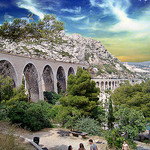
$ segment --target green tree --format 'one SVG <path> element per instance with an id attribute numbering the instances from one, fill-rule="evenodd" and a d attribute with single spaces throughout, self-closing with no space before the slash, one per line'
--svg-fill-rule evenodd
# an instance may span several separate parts
<path id="1" fill-rule="evenodd" d="M 9 100 L 13 95 L 13 82 L 11 78 L 9 76 L 5 78 L 2 76 L 0 76 L 0 102 Z"/>
<path id="2" fill-rule="evenodd" d="M 61 97 L 61 95 L 56 93 L 57 92 L 44 92 L 44 100 L 45 100 L 49 103 L 55 105 L 56 101 L 57 103 L 58 101 Z"/>
<path id="3" fill-rule="evenodd" d="M 150 89 L 149 91 L 150 85 L 150 81 L 148 81 L 148 82 L 140 84 L 130 85 L 129 83 L 123 84 L 118 88 L 111 94 L 112 100 L 114 104 L 116 109 L 117 109 L 118 104 L 119 106 L 123 105 L 127 107 L 132 108 L 136 110 L 141 110 L 148 121 L 150 121 Z"/>
<path id="4" fill-rule="evenodd" d="M 113 122 L 114 124 L 115 119 L 113 113 L 113 109 L 111 97 L 110 96 L 109 103 L 108 116 L 108 127 L 109 129 L 113 129 L 114 126 Z"/>
<path id="5" fill-rule="evenodd" d="M 25 95 L 25 90 L 24 85 L 22 85 L 16 89 L 15 87 L 13 90 L 13 95 L 10 99 L 6 101 L 6 105 L 13 105 L 13 103 L 15 103 L 17 101 L 23 101 L 27 102 L 28 100 L 28 98 L 26 94 Z"/>
<path id="6" fill-rule="evenodd" d="M 0 76 L 0 100 L 1 104 L 8 105 L 13 105 L 14 102 L 19 101 L 27 101 L 27 95 L 25 94 L 25 90 L 24 85 L 22 85 L 16 89 L 17 88 L 13 88 L 13 81 L 9 76 L 5 78 L 2 76 Z"/>
<path id="7" fill-rule="evenodd" d="M 70 75 L 67 82 L 67 95 L 63 97 L 62 96 L 59 100 L 62 107 L 59 112 L 57 116 L 58 119 L 62 114 L 63 116 L 62 118 L 68 119 L 63 122 L 63 125 L 65 121 L 65 125 L 69 119 L 70 121 L 68 122 L 73 122 L 72 119 L 74 120 L 80 116 L 89 116 L 99 121 L 99 123 L 101 123 L 104 117 L 104 110 L 100 105 L 98 96 L 100 91 L 99 88 L 96 87 L 96 83 L 95 82 L 91 80 L 91 75 L 86 71 L 79 67 L 77 70 L 77 71 L 76 75 Z"/>
<path id="8" fill-rule="evenodd" d="M 125 107 L 123 107 L 119 109 L 114 115 L 116 120 L 116 124 L 118 125 L 119 130 L 123 135 L 124 133 L 126 137 L 130 139 L 132 139 L 137 136 L 140 132 L 144 132 L 146 129 L 146 120 L 141 111 L 137 111 L 131 108 Z"/>
<path id="9" fill-rule="evenodd" d="M 9 112 L 8 116 L 11 122 L 11 123 L 20 124 L 22 128 L 28 129 L 32 131 L 37 131 L 44 128 L 48 127 L 52 127 L 50 120 L 50 114 L 49 112 L 51 108 L 50 104 L 49 104 L 46 102 L 42 101 L 38 101 L 38 103 L 28 103 L 23 101 L 21 102 L 15 102 L 13 107 L 11 107 Z"/>
<path id="10" fill-rule="evenodd" d="M 38 21 L 39 22 L 34 22 L 32 16 L 28 16 L 30 21 L 31 19 L 32 21 L 28 23 L 27 20 L 18 18 L 14 19 L 12 23 L 4 22 L 0 27 L 0 36 L 4 37 L 2 38 L 7 38 L 13 40 L 20 40 L 34 38 L 38 39 L 41 38 L 48 38 L 53 35 L 55 35 L 51 33 L 58 33 L 62 30 L 64 30 L 64 23 L 55 19 L 57 18 L 52 14 L 45 14 L 43 19 Z"/>

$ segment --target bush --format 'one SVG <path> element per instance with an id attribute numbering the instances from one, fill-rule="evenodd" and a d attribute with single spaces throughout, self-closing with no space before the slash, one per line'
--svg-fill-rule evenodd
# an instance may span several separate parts
<path id="1" fill-rule="evenodd" d="M 48 103 L 55 105 L 55 104 L 61 97 L 61 95 L 56 93 L 57 92 L 44 92 L 44 99 L 47 100 Z"/>
<path id="2" fill-rule="evenodd" d="M 20 124 L 21 127 L 28 129 L 32 131 L 37 131 L 43 128 L 50 127 L 52 126 L 50 120 L 49 121 L 50 117 L 49 111 L 51 107 L 48 103 L 41 101 L 37 102 L 39 103 L 32 103 L 20 102 L 16 102 L 12 108 L 10 108 L 10 111 L 8 115 L 12 123 Z"/>
<path id="3" fill-rule="evenodd" d="M 1 105 L 0 108 L 0 120 L 4 120 L 8 118 L 8 116 L 9 108 L 5 105 Z"/>
<path id="4" fill-rule="evenodd" d="M 123 140 L 124 142 L 125 138 L 121 136 L 119 131 L 115 129 L 111 130 L 113 131 L 107 131 L 105 137 L 107 141 L 109 147 L 114 149 L 115 148 L 117 150 L 122 148 Z"/>
<path id="5" fill-rule="evenodd" d="M 75 125 L 75 130 L 78 130 L 79 131 L 88 133 L 90 135 L 100 135 L 101 128 L 100 127 L 98 124 L 98 122 L 93 119 L 92 119 L 88 117 L 87 118 L 83 117 L 79 119 L 78 119 Z"/>
<path id="6" fill-rule="evenodd" d="M 106 138 L 109 147 L 117 150 L 123 149 L 122 148 L 124 140 L 126 140 L 126 141 L 130 148 L 135 149 L 136 149 L 136 144 L 133 140 L 129 139 L 127 139 L 121 135 L 120 131 L 117 129 L 115 129 L 107 131 L 105 135 L 105 140 Z"/>

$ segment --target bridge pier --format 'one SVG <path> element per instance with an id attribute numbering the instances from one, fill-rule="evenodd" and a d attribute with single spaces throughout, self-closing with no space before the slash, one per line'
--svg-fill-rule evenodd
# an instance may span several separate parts
<path id="1" fill-rule="evenodd" d="M 23 56 L 16 55 L 3 53 L 0 52 L 0 75 L 6 76 L 10 76 L 13 79 L 14 85 L 17 89 L 21 84 L 22 86 L 22 80 L 24 75 L 25 81 L 25 86 L 29 95 L 31 99 L 31 101 L 36 102 L 39 100 L 44 100 L 43 92 L 46 90 L 50 91 L 54 91 L 58 94 L 57 86 L 57 82 L 61 82 L 63 90 L 65 91 L 68 77 L 69 74 L 75 74 L 78 67 L 86 68 L 89 66 L 87 65 L 81 64 L 69 63 L 52 60 L 48 60 L 37 58 L 31 58 Z M 58 68 L 60 68 L 61 66 L 60 72 L 63 70 L 63 73 L 60 73 L 58 78 Z M 64 80 L 65 78 L 65 82 L 63 82 Z"/>

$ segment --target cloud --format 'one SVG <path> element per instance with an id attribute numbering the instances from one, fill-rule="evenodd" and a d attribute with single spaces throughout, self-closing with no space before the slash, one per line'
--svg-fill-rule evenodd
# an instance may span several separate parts
<path id="1" fill-rule="evenodd" d="M 61 9 L 61 11 L 66 12 L 78 14 L 81 12 L 81 7 L 75 7 L 74 9 L 70 9 L 64 8 L 66 9 Z"/>
<path id="2" fill-rule="evenodd" d="M 138 18 L 136 16 L 136 19 L 134 18 L 129 17 L 128 11 L 131 6 L 130 0 L 117 1 L 115 0 L 102 0 L 101 3 L 97 2 L 94 1 L 96 0 L 90 0 L 91 5 L 94 6 L 98 7 L 102 10 L 104 14 L 108 14 L 111 15 L 116 18 L 116 23 L 112 25 L 108 28 L 108 31 L 115 32 L 132 32 L 133 34 L 137 32 L 148 32 L 150 33 L 149 29 L 150 23 L 149 19 L 146 18 L 150 18 L 148 14 L 149 14 L 149 11 L 145 12 L 143 15 Z"/>
<path id="3" fill-rule="evenodd" d="M 13 16 L 9 15 L 6 13 L 4 16 L 4 20 L 10 23 L 12 23 L 12 22 L 14 18 Z"/>
<path id="4" fill-rule="evenodd" d="M 78 21 L 82 20 L 86 18 L 86 16 L 81 16 L 77 17 L 64 17 L 67 19 L 74 21 Z"/>
<path id="5" fill-rule="evenodd" d="M 90 4 L 93 6 L 96 6 L 97 2 L 96 4 L 95 0 L 90 0 Z"/>
<path id="6" fill-rule="evenodd" d="M 40 11 L 42 10 L 38 9 L 38 7 L 35 1 L 33 0 L 21 0 L 17 2 L 18 7 L 26 9 L 32 13 L 36 15 L 41 19 L 45 18 L 44 17 L 44 13 Z"/>

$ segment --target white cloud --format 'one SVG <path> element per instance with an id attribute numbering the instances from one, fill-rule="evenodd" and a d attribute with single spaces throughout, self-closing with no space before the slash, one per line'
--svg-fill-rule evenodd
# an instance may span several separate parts
<path id="1" fill-rule="evenodd" d="M 86 18 L 86 16 L 81 16 L 77 17 L 64 17 L 67 19 L 74 21 L 78 21 L 82 20 Z"/>
<path id="2" fill-rule="evenodd" d="M 119 22 L 114 25 L 110 26 L 108 29 L 109 31 L 118 32 L 132 32 L 134 34 L 138 32 L 138 33 L 143 32 L 149 32 L 150 22 L 148 18 L 150 18 L 146 13 L 142 16 L 137 19 L 130 18 L 127 12 L 131 5 L 130 0 L 119 1 L 113 0 L 103 0 L 102 3 L 99 3 L 92 0 L 90 0 L 90 2 L 92 1 L 91 5 L 93 6 L 93 5 L 98 7 L 102 10 L 104 14 L 109 13 L 109 15 L 113 15 L 118 21 Z M 138 34 L 141 35 L 143 34 Z M 139 37 L 141 36 L 136 36 Z"/>
<path id="3" fill-rule="evenodd" d="M 64 8 L 66 9 L 61 9 L 61 11 L 66 12 L 72 13 L 76 13 L 77 14 L 81 12 L 81 7 L 75 7 L 74 9 L 70 9 Z"/>
<path id="4" fill-rule="evenodd" d="M 6 13 L 4 16 L 4 21 L 6 21 L 10 23 L 12 23 L 12 22 L 14 18 L 13 16 L 9 15 Z"/>
<path id="5" fill-rule="evenodd" d="M 96 4 L 95 0 L 90 0 L 90 2 L 92 6 L 96 6 Z"/>
<path id="6" fill-rule="evenodd" d="M 22 0 L 17 2 L 18 7 L 26 9 L 32 13 L 36 15 L 41 19 L 45 18 L 44 17 L 44 13 L 39 10 L 36 5 L 36 2 L 33 0 Z"/>

